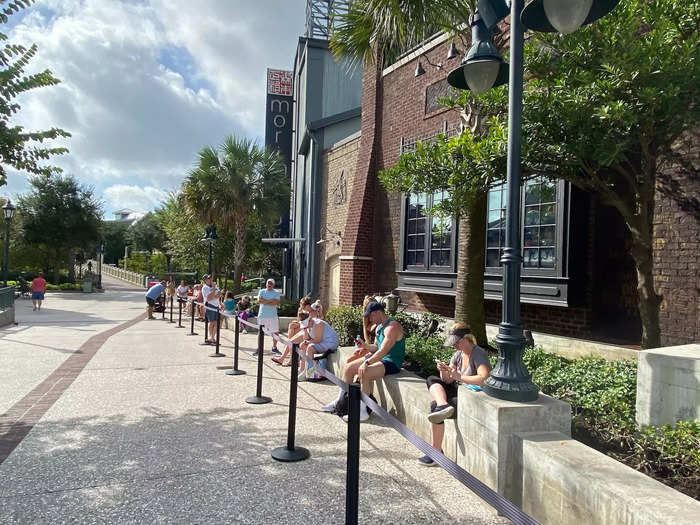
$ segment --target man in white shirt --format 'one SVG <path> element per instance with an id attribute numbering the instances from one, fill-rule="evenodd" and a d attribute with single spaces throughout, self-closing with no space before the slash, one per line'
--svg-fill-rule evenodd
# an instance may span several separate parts
<path id="1" fill-rule="evenodd" d="M 216 344 L 216 337 L 218 320 L 219 300 L 220 293 L 211 276 L 207 274 L 203 276 L 204 284 L 202 288 L 203 299 L 206 306 L 205 315 L 208 322 L 208 336 L 207 340 L 209 343 Z"/>

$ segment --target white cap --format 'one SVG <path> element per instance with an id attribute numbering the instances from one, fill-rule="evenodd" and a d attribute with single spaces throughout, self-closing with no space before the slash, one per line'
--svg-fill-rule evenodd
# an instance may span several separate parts
<path id="1" fill-rule="evenodd" d="M 266 284 L 269 283 L 273 283 L 271 284 L 275 285 L 275 280 L 271 278 L 270 278 L 266 280 Z"/>

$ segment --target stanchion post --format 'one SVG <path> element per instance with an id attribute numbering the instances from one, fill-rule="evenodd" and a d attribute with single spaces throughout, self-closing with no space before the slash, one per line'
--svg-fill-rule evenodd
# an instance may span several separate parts
<path id="1" fill-rule="evenodd" d="M 233 369 L 226 371 L 226 375 L 241 375 L 246 374 L 246 372 L 238 369 L 239 342 L 239 338 L 240 322 L 237 314 L 234 319 L 234 350 L 233 365 Z"/>
<path id="2" fill-rule="evenodd" d="M 216 348 L 214 353 L 208 356 L 216 358 L 221 357 L 225 357 L 225 354 L 219 352 L 220 346 L 220 337 L 221 321 L 221 317 L 220 310 L 217 310 L 216 315 L 217 320 L 216 337 Z"/>
<path id="3" fill-rule="evenodd" d="M 182 321 L 182 311 L 183 299 L 180 297 L 178 297 L 178 304 L 179 308 L 178 315 L 178 324 L 177 328 L 183 328 Z"/>
<path id="4" fill-rule="evenodd" d="M 345 525 L 358 525 L 359 489 L 360 425 L 360 409 L 361 393 L 359 385 L 353 383 L 349 385 L 348 398 L 348 418 L 347 441 L 347 462 L 346 485 L 346 508 Z"/>
<path id="5" fill-rule="evenodd" d="M 209 344 L 208 339 L 208 317 L 207 304 L 205 300 L 204 305 L 204 339 L 203 343 L 200 344 L 203 345 L 207 345 Z"/>
<path id="6" fill-rule="evenodd" d="M 309 458 L 310 454 L 309 450 L 302 447 L 295 447 L 295 433 L 296 413 L 297 397 L 299 358 L 297 351 L 297 346 L 295 343 L 292 348 L 290 392 L 287 444 L 286 447 L 280 447 L 275 449 L 270 453 L 273 459 L 283 462 L 292 462 L 301 461 Z"/>
<path id="7" fill-rule="evenodd" d="M 166 304 L 167 299 L 165 293 L 163 293 L 162 296 L 163 311 L 162 312 L 162 320 L 165 320 L 165 316 Z"/>
<path id="8" fill-rule="evenodd" d="M 173 312 L 174 296 L 171 295 L 170 298 L 170 318 L 169 322 L 172 323 L 174 323 L 173 316 Z"/>
<path id="9" fill-rule="evenodd" d="M 191 302 L 192 309 L 191 307 L 191 332 L 187 335 L 192 336 L 197 336 L 198 334 L 194 332 L 195 313 L 196 305 L 193 299 Z"/>
<path id="10" fill-rule="evenodd" d="M 264 337 L 263 326 L 259 324 L 258 341 L 258 361 L 257 372 L 256 395 L 252 397 L 247 398 L 246 402 L 250 404 L 264 404 L 272 402 L 271 397 L 262 396 L 262 385 L 263 363 Z"/>

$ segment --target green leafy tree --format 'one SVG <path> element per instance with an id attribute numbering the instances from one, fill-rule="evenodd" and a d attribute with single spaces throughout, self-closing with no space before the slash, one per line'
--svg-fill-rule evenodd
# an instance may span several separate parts
<path id="1" fill-rule="evenodd" d="M 53 269 L 55 283 L 58 282 L 58 272 L 69 265 L 78 250 L 92 251 L 101 237 L 101 202 L 95 197 L 92 187 L 80 185 L 76 179 L 70 176 L 58 176 L 50 178 L 42 176 L 35 176 L 30 179 L 31 190 L 19 198 L 18 203 L 22 240 L 25 244 L 38 246 L 46 256 Z"/>
<path id="2" fill-rule="evenodd" d="M 127 230 L 127 241 L 133 250 L 145 251 L 152 253 L 157 250 L 163 250 L 166 239 L 166 235 L 159 222 L 156 216 L 153 212 L 149 212 L 143 217 L 134 222 Z"/>
<path id="3" fill-rule="evenodd" d="M 200 153 L 198 165 L 188 176 L 182 186 L 183 197 L 190 214 L 201 223 L 214 223 L 224 232 L 231 232 L 233 236 L 234 293 L 240 289 L 240 277 L 246 256 L 247 231 L 251 216 L 255 216 L 267 224 L 275 223 L 288 203 L 289 193 L 289 183 L 286 177 L 282 159 L 278 153 L 261 147 L 249 140 L 228 136 L 218 150 L 206 146 Z"/>
<path id="4" fill-rule="evenodd" d="M 460 240 L 458 254 L 458 272 L 455 311 L 455 320 L 470 324 L 480 346 L 488 345 L 485 327 L 484 290 L 484 273 L 487 196 L 489 188 L 496 182 L 501 180 L 505 171 L 506 149 L 505 128 L 495 119 L 491 124 L 491 132 L 482 136 L 467 129 L 459 136 L 448 140 L 441 136 L 435 142 L 428 144 L 419 143 L 415 152 L 402 155 L 395 166 L 380 173 L 380 182 L 390 191 L 430 194 L 447 190 L 443 199 L 433 212 L 449 217 L 459 217 Z"/>
<path id="5" fill-rule="evenodd" d="M 120 221 L 102 221 L 102 228 L 103 236 L 105 243 L 105 250 L 104 259 L 105 263 L 113 264 L 117 264 L 120 258 L 124 257 L 125 249 L 127 242 L 127 233 L 129 226 L 128 222 Z"/>
<path id="6" fill-rule="evenodd" d="M 27 131 L 21 126 L 12 124 L 12 119 L 21 109 L 20 105 L 16 102 L 16 98 L 34 89 L 55 85 L 61 82 L 48 70 L 32 74 L 26 74 L 25 70 L 38 51 L 35 43 L 28 48 L 7 42 L 7 35 L 0 31 L 0 40 L 5 41 L 4 47 L 0 47 L 0 186 L 6 184 L 8 166 L 28 173 L 47 176 L 61 171 L 58 167 L 42 165 L 41 161 L 47 160 L 52 156 L 67 153 L 67 149 L 63 147 L 46 147 L 42 145 L 45 141 L 71 135 L 65 131 L 56 127 L 43 131 Z M 35 0 L 0 0 L 0 23 L 7 24 L 12 16 L 33 4 Z"/>
<path id="7" fill-rule="evenodd" d="M 207 258 L 200 241 L 203 233 L 203 226 L 189 212 L 180 193 L 171 193 L 166 200 L 161 208 L 155 212 L 158 221 L 166 236 L 164 247 L 165 251 L 173 256 L 173 264 L 180 269 L 187 269 L 196 270 L 202 273 L 206 270 Z"/>
<path id="8" fill-rule="evenodd" d="M 525 87 L 523 123 L 523 162 L 525 171 L 564 179 L 593 194 L 620 213 L 631 235 L 631 255 L 636 265 L 639 314 L 642 322 L 642 346 L 647 349 L 660 346 L 659 310 L 662 298 L 654 286 L 653 230 L 655 206 L 659 192 L 677 200 L 698 221 L 700 206 L 697 197 L 697 183 L 699 176 L 697 148 L 700 110 L 697 102 L 700 98 L 700 1 L 678 2 L 671 0 L 629 0 L 621 3 L 614 11 L 594 24 L 567 36 L 541 35 L 529 43 L 525 56 L 528 81 Z M 502 92 L 478 99 L 484 112 L 498 116 L 502 125 L 505 121 L 506 95 Z"/>

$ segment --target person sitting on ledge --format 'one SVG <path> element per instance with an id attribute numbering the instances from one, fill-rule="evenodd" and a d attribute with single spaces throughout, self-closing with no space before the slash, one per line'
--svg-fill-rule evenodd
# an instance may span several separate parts
<path id="1" fill-rule="evenodd" d="M 238 311 L 238 316 L 239 320 L 246 321 L 253 316 L 250 311 L 252 305 L 249 295 L 244 295 L 239 301 L 236 306 L 236 310 Z M 248 332 L 245 324 L 240 323 L 240 332 L 244 334 L 248 334 Z"/>
<path id="2" fill-rule="evenodd" d="M 456 323 L 447 334 L 444 344 L 445 347 L 452 347 L 456 349 L 449 363 L 438 362 L 437 366 L 440 376 L 431 376 L 427 378 L 426 382 L 431 398 L 431 411 L 428 416 L 431 426 L 432 446 L 438 450 L 442 451 L 442 443 L 444 435 L 444 419 L 453 418 L 456 412 L 458 396 L 458 388 L 460 384 L 483 385 L 490 372 L 490 366 L 487 353 L 484 349 L 476 345 L 476 340 L 469 328 L 460 323 Z M 418 460 L 421 465 L 428 466 L 438 465 L 426 454 Z"/>
<path id="3" fill-rule="evenodd" d="M 400 371 L 405 354 L 405 339 L 402 325 L 392 318 L 388 317 L 384 310 L 384 305 L 376 301 L 370 301 L 366 307 L 362 318 L 367 318 L 370 325 L 376 325 L 376 344 L 371 345 L 361 339 L 356 340 L 358 351 L 365 354 L 364 359 L 355 359 L 346 366 L 343 373 L 343 379 L 348 383 L 352 382 L 356 374 L 364 394 L 371 395 L 373 382 L 387 375 L 396 374 Z M 321 409 L 326 412 L 334 412 L 337 404 L 344 394 L 342 389 L 336 400 Z M 360 421 L 367 421 L 369 417 L 366 404 L 361 401 L 360 412 Z M 349 417 L 347 415 L 342 418 L 347 422 Z"/>
<path id="4" fill-rule="evenodd" d="M 303 312 L 300 313 L 301 322 L 300 327 L 302 331 L 302 341 L 299 348 L 311 358 L 316 354 L 330 353 L 336 350 L 339 345 L 339 338 L 332 326 L 322 319 L 318 317 L 320 310 L 312 308 L 309 313 Z M 309 367 L 302 361 L 298 380 L 303 381 L 307 379 L 307 373 L 311 373 Z"/>
<path id="5" fill-rule="evenodd" d="M 301 330 L 301 320 L 300 316 L 302 312 L 309 313 L 311 308 L 311 299 L 308 295 L 300 299 L 297 314 L 297 319 L 290 322 L 288 327 L 287 338 L 293 342 L 299 342 L 301 336 L 294 338 Z M 291 349 L 290 347 L 286 347 L 281 356 L 273 356 L 272 361 L 283 366 L 291 366 L 291 363 L 286 358 L 290 355 Z"/>

